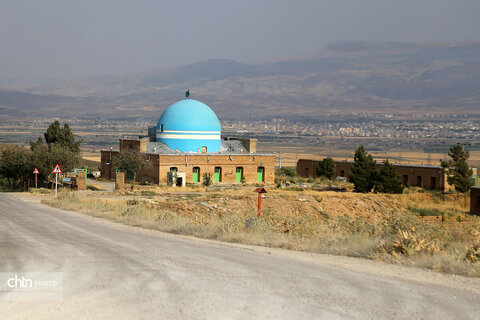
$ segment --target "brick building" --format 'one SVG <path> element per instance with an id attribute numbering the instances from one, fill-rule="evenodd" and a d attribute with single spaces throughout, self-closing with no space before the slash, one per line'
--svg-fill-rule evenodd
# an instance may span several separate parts
<path id="1" fill-rule="evenodd" d="M 480 187 L 476 186 L 470 189 L 470 212 L 471 214 L 480 216 Z"/>
<path id="2" fill-rule="evenodd" d="M 169 172 L 177 172 L 176 185 L 182 185 L 189 183 L 201 183 L 204 173 L 210 173 L 213 184 L 226 183 L 256 183 L 273 184 L 275 176 L 275 155 L 258 153 L 256 147 L 257 139 L 243 139 L 221 138 L 221 129 L 220 124 L 215 114 L 209 107 L 198 101 L 190 99 L 186 99 L 172 105 L 165 110 L 158 122 L 156 128 L 152 127 L 148 130 L 149 136 L 136 139 L 120 139 L 119 150 L 101 150 L 101 176 L 110 179 L 115 179 L 114 157 L 130 149 L 134 150 L 143 157 L 145 165 L 137 172 L 136 179 L 140 183 L 161 184 L 167 184 L 169 180 Z M 133 173 L 127 173 L 127 179 L 133 178 Z"/>
<path id="3" fill-rule="evenodd" d="M 451 188 L 446 179 L 446 176 L 441 166 L 425 165 L 393 164 L 396 168 L 399 178 L 403 185 L 423 187 L 427 189 L 446 191 L 450 190 Z M 316 177 L 315 170 L 316 165 L 321 160 L 301 159 L 297 161 L 297 174 L 302 177 L 311 178 Z M 354 162 L 352 161 L 335 161 L 335 177 L 348 177 L 352 172 L 351 168 Z M 377 168 L 381 167 L 383 163 L 377 163 Z M 474 167 L 474 175 L 478 174 L 477 171 Z"/>

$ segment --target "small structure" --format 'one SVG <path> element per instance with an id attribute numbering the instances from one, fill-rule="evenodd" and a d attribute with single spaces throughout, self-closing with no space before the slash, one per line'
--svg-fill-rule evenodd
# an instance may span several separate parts
<path id="1" fill-rule="evenodd" d="M 470 212 L 472 215 L 476 215 L 480 216 L 480 187 L 476 186 L 475 187 L 471 187 L 470 192 Z"/>
<path id="2" fill-rule="evenodd" d="M 401 164 L 391 163 L 396 169 L 399 180 L 405 186 L 411 186 L 422 187 L 427 189 L 443 191 L 448 191 L 453 188 L 448 183 L 446 174 L 444 170 L 441 166 L 429 165 L 421 165 Z M 320 160 L 304 159 L 300 159 L 297 163 L 296 171 L 298 176 L 308 178 L 313 178 L 317 177 L 315 169 Z M 348 178 L 352 171 L 353 161 L 335 161 L 335 171 L 334 178 L 341 177 Z M 477 174 L 477 168 L 472 168 L 473 174 L 472 178 L 474 179 Z M 383 165 L 383 163 L 377 163 L 375 168 L 380 169 Z M 478 178 L 472 182 L 473 184 L 478 183 Z"/>
<path id="3" fill-rule="evenodd" d="M 120 190 L 124 188 L 125 186 L 125 172 L 121 172 L 117 170 L 115 172 L 115 188 L 116 190 Z"/>
<path id="4" fill-rule="evenodd" d="M 254 189 L 254 192 L 258 193 L 258 217 L 262 216 L 261 215 L 261 204 L 262 194 L 267 193 L 265 189 L 266 188 L 261 187 Z"/>
<path id="5" fill-rule="evenodd" d="M 77 178 L 77 186 L 78 190 L 87 190 L 87 170 L 86 168 L 84 169 L 74 169 L 76 170 Z"/>
<path id="6" fill-rule="evenodd" d="M 172 186 L 185 187 L 186 185 L 186 174 L 183 172 L 182 172 L 171 171 L 167 173 L 167 179 L 168 177 L 167 185 L 171 187 Z"/>

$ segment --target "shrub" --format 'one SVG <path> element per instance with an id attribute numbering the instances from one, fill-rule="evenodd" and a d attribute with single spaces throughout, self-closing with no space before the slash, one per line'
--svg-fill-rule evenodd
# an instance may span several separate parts
<path id="1" fill-rule="evenodd" d="M 284 167 L 283 167 L 280 169 L 283 174 L 289 177 L 295 177 L 296 175 L 296 174 L 295 170 L 290 168 Z"/>
<path id="2" fill-rule="evenodd" d="M 212 183 L 211 174 L 209 173 L 204 173 L 202 179 L 202 185 L 205 187 L 207 187 L 211 185 Z"/>
<path id="3" fill-rule="evenodd" d="M 417 215 L 424 216 L 442 216 L 442 212 L 436 209 L 422 208 L 418 208 L 410 206 L 408 206 L 408 210 L 413 213 Z"/>

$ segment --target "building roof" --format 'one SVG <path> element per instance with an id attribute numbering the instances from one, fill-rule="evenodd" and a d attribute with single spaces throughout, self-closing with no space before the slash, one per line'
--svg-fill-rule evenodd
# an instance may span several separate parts
<path id="1" fill-rule="evenodd" d="M 243 154 L 248 152 L 242 142 L 238 140 L 221 140 L 221 146 L 218 152 L 206 152 L 206 154 Z M 153 154 L 180 154 L 184 153 L 191 154 L 197 154 L 200 152 L 194 151 L 196 152 L 191 151 L 187 152 L 173 150 L 165 144 L 161 142 L 147 142 L 146 153 Z"/>
<path id="2" fill-rule="evenodd" d="M 221 143 L 220 152 L 223 153 L 240 153 L 247 152 L 246 148 L 245 147 L 241 141 L 237 140 L 222 140 Z"/>
<path id="3" fill-rule="evenodd" d="M 419 168 L 417 167 L 427 168 L 438 169 L 442 169 L 442 167 L 437 165 L 432 165 L 414 164 L 410 164 L 394 163 L 390 162 L 390 164 L 394 166 L 409 167 L 414 167 Z M 348 161 L 342 160 L 344 161 L 334 161 L 337 163 L 342 163 L 351 164 L 356 163 L 352 160 L 346 160 Z M 381 161 L 377 161 L 376 164 L 379 165 L 383 165 L 383 162 Z M 320 160 L 313 160 L 318 162 L 322 160 Z M 299 159 L 302 160 L 309 160 L 307 159 Z"/>

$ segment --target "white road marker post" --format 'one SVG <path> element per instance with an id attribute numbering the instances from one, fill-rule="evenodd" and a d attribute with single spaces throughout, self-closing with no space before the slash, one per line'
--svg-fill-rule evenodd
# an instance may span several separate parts
<path id="1" fill-rule="evenodd" d="M 61 173 L 62 173 L 62 171 L 59 165 L 57 164 L 53 170 L 53 171 L 51 172 L 56 174 L 55 189 L 55 197 L 57 197 L 57 196 L 58 190 L 57 192 L 58 186 L 58 174 Z"/>
<path id="2" fill-rule="evenodd" d="M 39 173 L 38 169 L 36 167 L 33 172 L 33 173 L 35 176 L 35 186 L 36 190 L 38 188 L 37 185 L 37 177 Z"/>
<path id="3" fill-rule="evenodd" d="M 56 173 L 56 177 L 55 188 L 55 197 L 57 197 L 58 189 L 58 173 Z"/>

